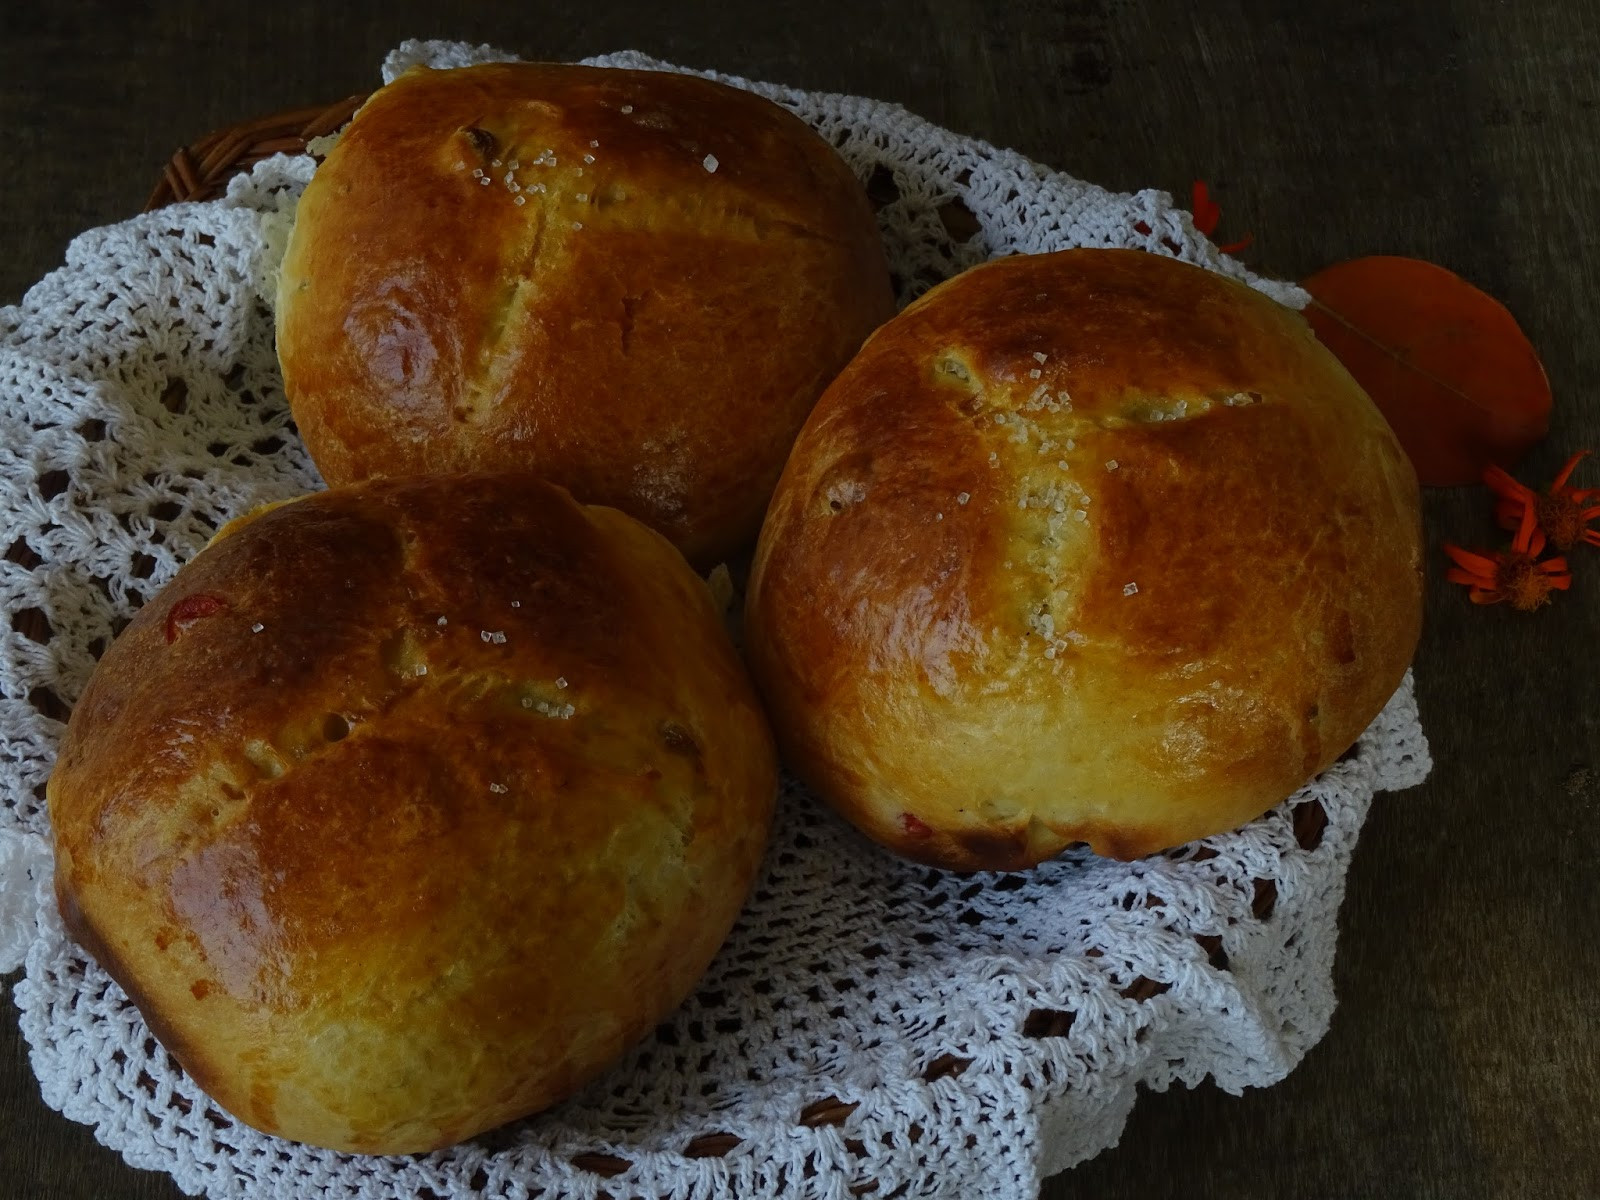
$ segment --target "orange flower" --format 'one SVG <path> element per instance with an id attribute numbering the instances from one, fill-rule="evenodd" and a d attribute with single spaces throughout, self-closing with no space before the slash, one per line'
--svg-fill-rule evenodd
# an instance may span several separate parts
<path id="1" fill-rule="evenodd" d="M 1564 552 L 1571 549 L 1581 541 L 1600 547 L 1600 530 L 1588 529 L 1588 522 L 1600 515 L 1600 489 L 1579 489 L 1568 487 L 1567 483 L 1579 461 L 1591 452 L 1584 450 L 1576 453 L 1567 461 L 1546 492 L 1535 493 L 1498 466 L 1489 466 L 1484 472 L 1483 481 L 1497 496 L 1496 519 L 1503 528 L 1518 529 L 1526 510 L 1533 509 L 1540 530 L 1555 548 Z"/>
<path id="2" fill-rule="evenodd" d="M 1545 547 L 1546 537 L 1537 525 L 1535 507 L 1525 505 L 1516 535 L 1508 551 L 1485 554 L 1469 551 L 1450 543 L 1443 543 L 1443 549 L 1457 565 L 1446 571 L 1446 579 L 1470 587 L 1469 597 L 1473 603 L 1484 605 L 1507 601 L 1518 611 L 1531 612 L 1549 601 L 1551 591 L 1571 588 L 1571 577 L 1566 558 L 1554 558 L 1539 562 L 1538 557 Z"/>
<path id="3" fill-rule="evenodd" d="M 1211 199 L 1206 182 L 1196 179 L 1192 186 L 1192 218 L 1196 231 L 1210 238 L 1220 222 L 1222 209 Z M 1254 236 L 1248 233 L 1244 237 L 1234 242 L 1217 246 L 1223 253 L 1236 254 L 1250 245 Z"/>

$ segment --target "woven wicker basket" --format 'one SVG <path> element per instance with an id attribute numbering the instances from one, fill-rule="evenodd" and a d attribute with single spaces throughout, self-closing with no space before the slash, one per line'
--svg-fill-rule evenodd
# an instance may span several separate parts
<path id="1" fill-rule="evenodd" d="M 174 153 L 144 207 L 147 212 L 176 202 L 212 200 L 225 192 L 229 179 L 277 153 L 303 154 L 309 140 L 333 133 L 347 123 L 368 96 L 360 93 L 328 105 L 290 110 L 218 129 Z"/>

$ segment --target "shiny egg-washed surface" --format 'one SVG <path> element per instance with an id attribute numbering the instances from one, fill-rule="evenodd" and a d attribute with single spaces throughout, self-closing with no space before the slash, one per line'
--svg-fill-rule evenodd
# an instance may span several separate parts
<path id="1" fill-rule="evenodd" d="M 787 451 L 819 393 L 893 308 L 889 275 L 866 194 L 843 160 L 793 113 L 749 92 L 689 75 L 547 64 L 489 64 L 459 71 L 414 70 L 374 95 L 358 112 L 301 198 L 278 292 L 277 343 L 289 403 L 311 456 L 329 482 L 458 470 L 528 470 L 570 489 L 580 500 L 620 508 L 666 535 L 704 570 L 752 543 Z"/>
<path id="2" fill-rule="evenodd" d="M 770 507 L 752 569 L 745 624 L 749 657 L 790 769 L 876 841 L 928 865 L 965 870 L 1026 868 L 1079 842 L 1114 858 L 1135 859 L 1246 824 L 1334 762 L 1364 730 L 1397 688 L 1415 652 L 1422 609 L 1421 525 L 1414 471 L 1382 415 L 1293 311 L 1218 274 L 1141 251 L 1080 248 L 988 262 L 935 289 L 878 331 L 822 397 L 796 443 Z"/>
<path id="3" fill-rule="evenodd" d="M 764 716 L 707 588 L 665 539 L 613 508 L 577 505 L 564 490 L 522 472 L 378 480 L 320 492 L 232 522 L 143 609 L 106 653 L 77 703 L 48 786 L 59 909 L 68 932 L 127 992 L 163 1046 L 227 1113 L 280 1137 L 367 1154 L 432 1151 L 553 1105 L 607 1067 L 689 995 L 739 913 L 765 849 L 778 765 Z"/>

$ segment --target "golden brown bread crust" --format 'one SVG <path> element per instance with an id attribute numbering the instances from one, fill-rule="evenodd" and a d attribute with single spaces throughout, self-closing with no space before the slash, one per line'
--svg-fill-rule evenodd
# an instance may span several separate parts
<path id="1" fill-rule="evenodd" d="M 311 496 L 229 527 L 141 611 L 105 656 L 73 714 L 49 788 L 60 906 L 69 928 L 126 989 L 164 1045 L 228 1112 L 271 1133 L 351 1152 L 415 1152 L 448 1144 L 555 1102 L 602 1069 L 687 995 L 729 930 L 760 861 L 770 820 L 777 764 L 763 716 L 703 584 L 663 538 L 612 509 L 580 507 L 555 486 L 505 475 L 380 481 Z"/>
<path id="2" fill-rule="evenodd" d="M 747 648 L 786 762 L 870 836 L 904 855 L 955 869 L 1008 869 L 1035 863 L 1076 841 L 1126 859 L 1236 827 L 1275 805 L 1350 746 L 1398 685 L 1415 647 L 1421 616 L 1420 523 L 1416 477 L 1381 415 L 1295 313 L 1244 286 L 1192 266 L 1137 251 L 1081 250 L 993 261 L 937 288 L 876 334 L 818 402 L 789 459 L 760 538 L 747 603 Z"/>
<path id="3" fill-rule="evenodd" d="M 540 64 L 498 64 L 454 71 L 413 70 L 376 94 L 357 115 L 302 197 L 279 288 L 278 345 L 288 397 L 311 454 L 329 482 L 457 469 L 527 469 L 568 487 L 581 500 L 617 506 L 665 533 L 692 560 L 707 566 L 752 541 L 789 447 L 817 395 L 894 307 L 882 248 L 864 192 L 837 154 L 795 116 L 756 95 L 687 75 Z"/>

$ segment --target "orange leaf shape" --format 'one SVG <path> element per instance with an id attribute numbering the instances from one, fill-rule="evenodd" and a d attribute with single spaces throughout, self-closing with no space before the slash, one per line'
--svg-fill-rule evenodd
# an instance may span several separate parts
<path id="1" fill-rule="evenodd" d="M 1220 207 L 1211 199 L 1207 184 L 1200 180 L 1195 180 L 1192 185 L 1192 221 L 1197 231 L 1209 237 L 1214 233 L 1220 222 L 1221 214 Z"/>
<path id="2" fill-rule="evenodd" d="M 1394 430 L 1425 486 L 1454 486 L 1475 483 L 1489 464 L 1510 467 L 1548 433 L 1551 391 L 1538 355 L 1510 313 L 1496 300 L 1442 267 L 1406 257 L 1374 256 L 1332 265 L 1303 282 L 1314 299 L 1304 312 L 1315 333 L 1373 399 Z"/>

